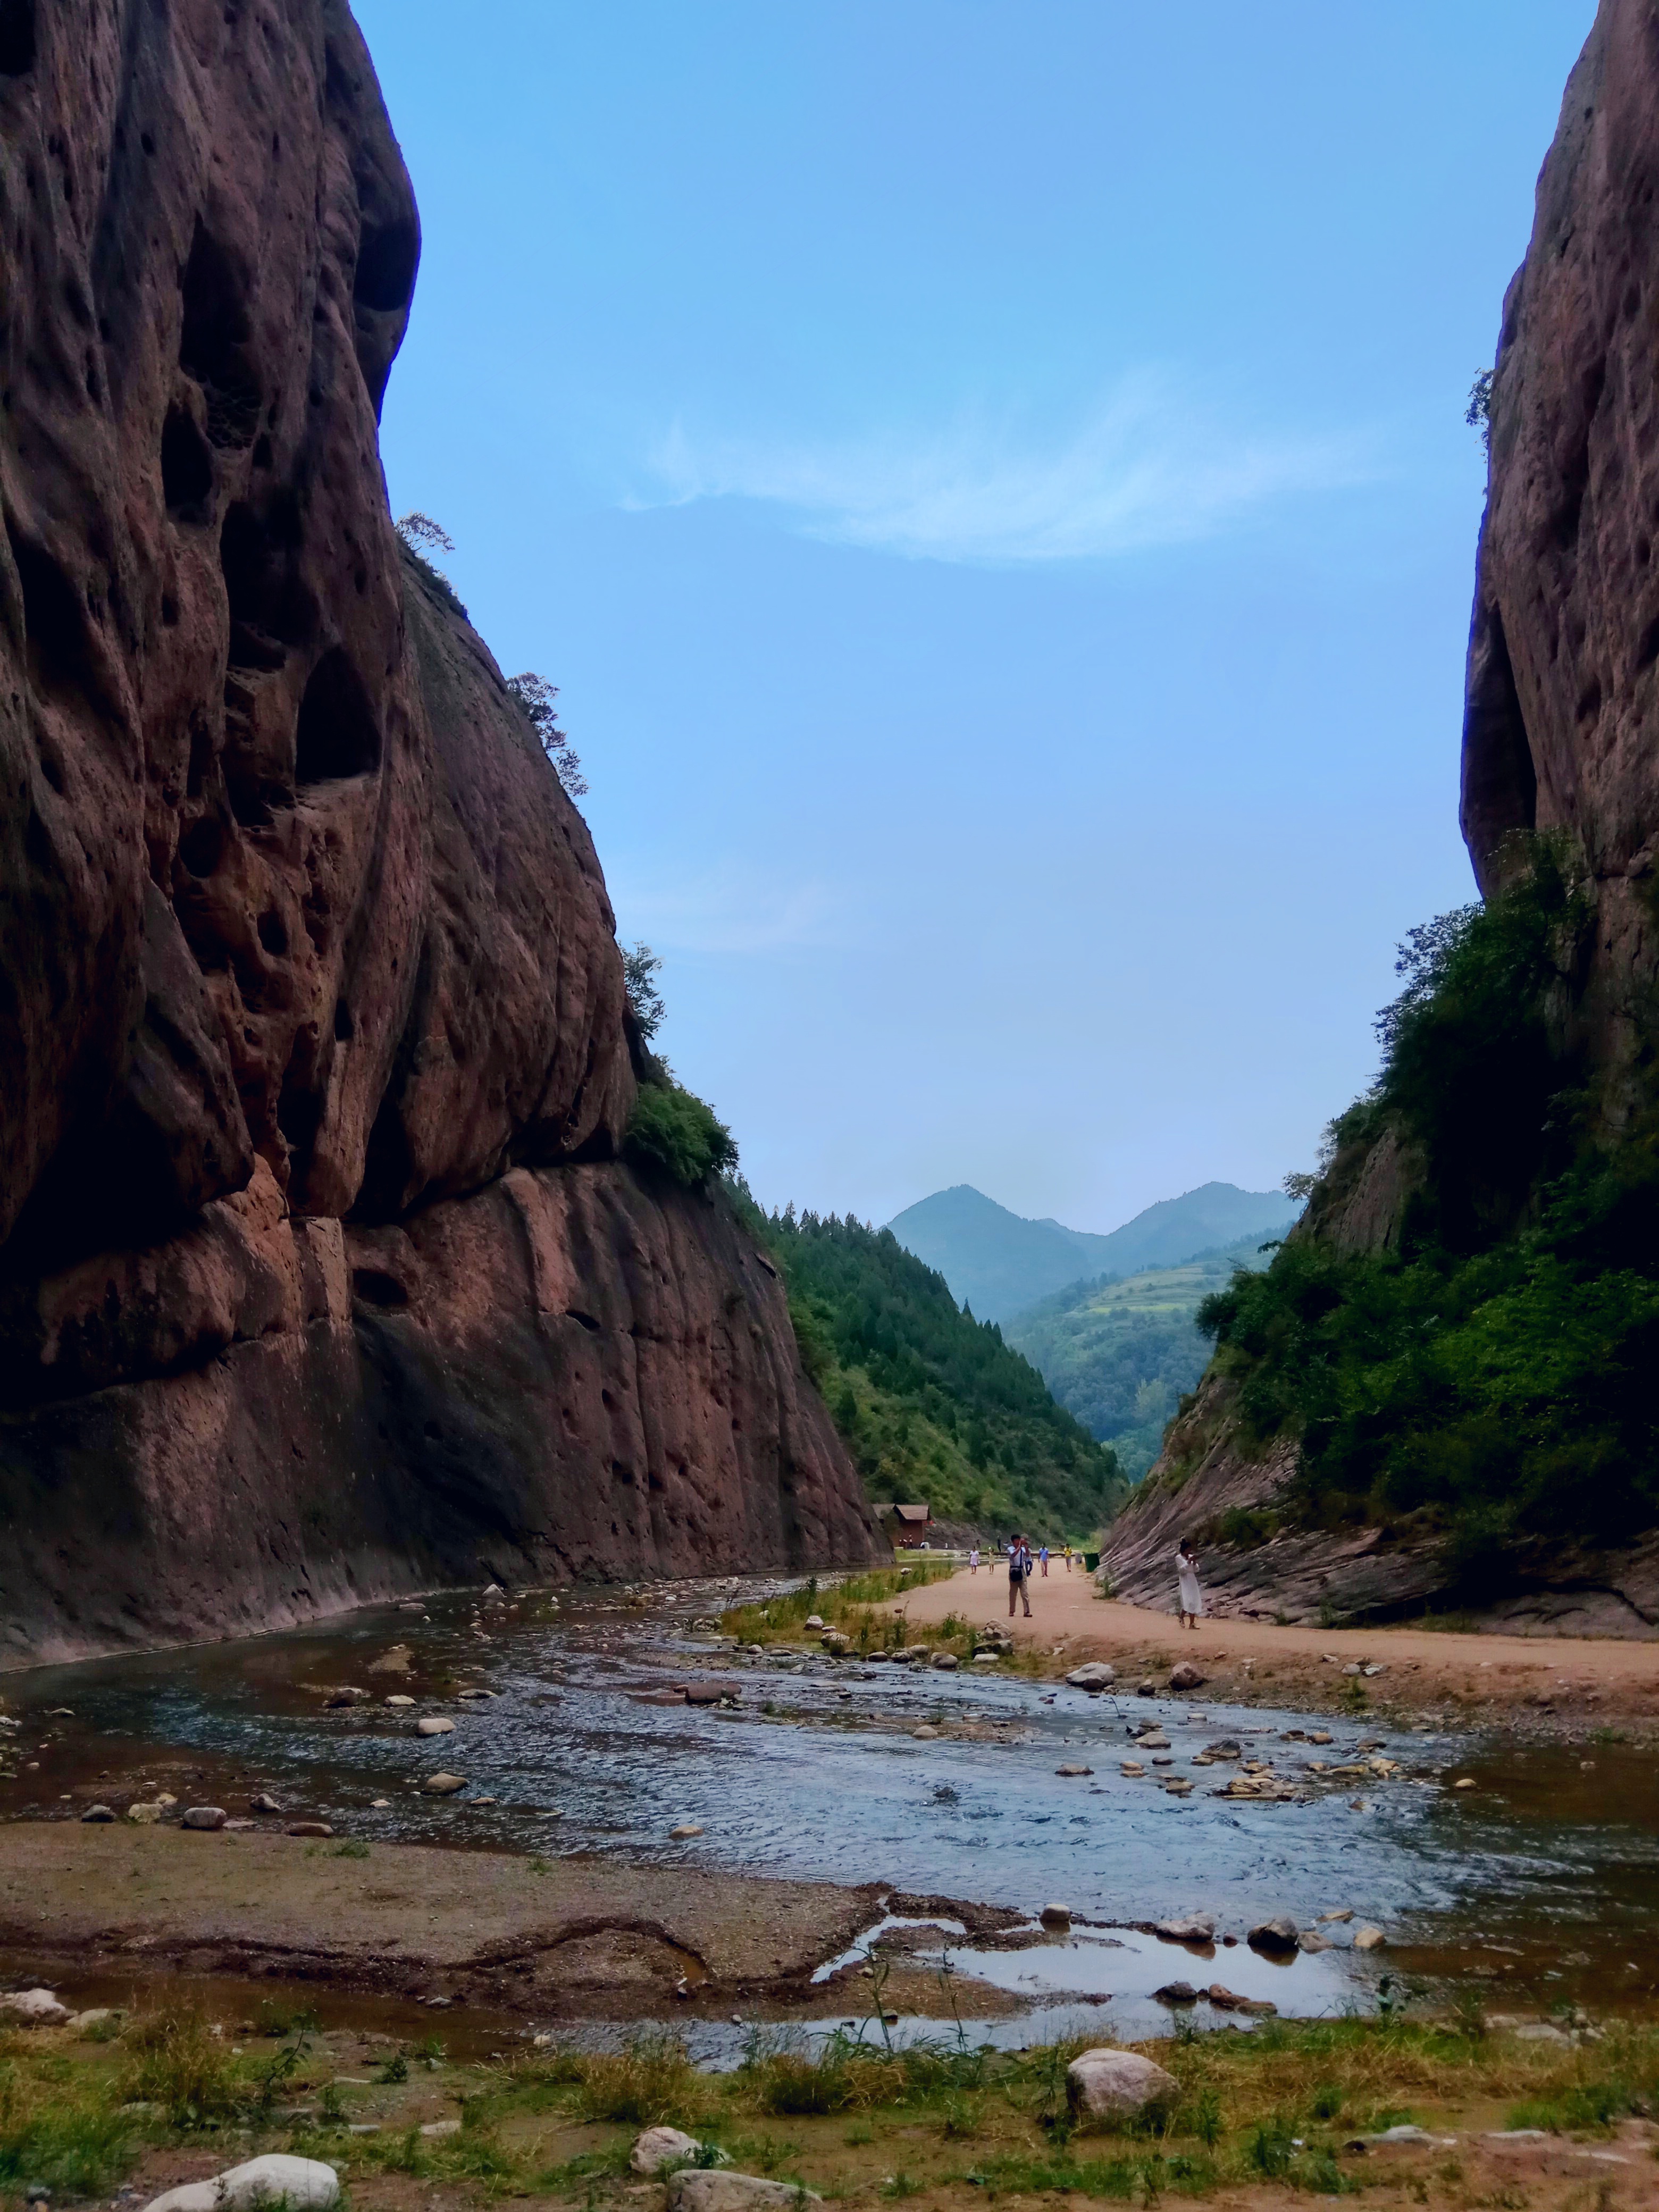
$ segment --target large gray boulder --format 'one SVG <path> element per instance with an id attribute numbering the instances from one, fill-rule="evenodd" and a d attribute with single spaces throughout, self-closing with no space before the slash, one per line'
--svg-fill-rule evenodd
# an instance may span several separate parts
<path id="1" fill-rule="evenodd" d="M 1165 2069 L 1138 2053 L 1109 2047 L 1096 2047 L 1082 2052 L 1066 2069 L 1067 2104 L 1074 2118 L 1102 2118 L 1133 2116 L 1154 2105 L 1170 2103 L 1179 2095 L 1179 2084 Z"/>

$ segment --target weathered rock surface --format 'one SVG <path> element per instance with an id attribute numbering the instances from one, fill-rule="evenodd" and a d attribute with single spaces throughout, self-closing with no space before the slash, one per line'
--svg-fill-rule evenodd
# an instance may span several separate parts
<path id="1" fill-rule="evenodd" d="M 1139 2054 L 1106 2046 L 1084 2051 L 1066 2067 L 1067 2103 L 1075 2118 L 1113 2118 L 1134 2114 L 1156 2103 L 1172 2103 L 1179 2094 L 1179 2085 L 1166 2070 Z"/>
<path id="2" fill-rule="evenodd" d="M 1480 542 L 1467 671 L 1460 822 L 1482 891 L 1501 885 L 1517 832 L 1561 831 L 1583 863 L 1595 911 L 1559 1009 L 1567 1039 L 1583 1066 L 1590 1118 L 1609 1134 L 1625 1129 L 1651 1086 L 1659 974 L 1659 51 L 1650 0 L 1601 0 L 1538 181 L 1533 238 L 1504 301 L 1491 400 L 1489 494 Z M 1222 1510 L 1267 1504 L 1291 1470 L 1283 1451 L 1256 1461 L 1243 1449 L 1214 1375 L 1109 1539 L 1104 1561 L 1123 1595 L 1167 1603 L 1166 1535 L 1200 1530 Z M 1381 1617 L 1417 1610 L 1446 1578 L 1433 1551 L 1385 1548 L 1375 1530 L 1287 1538 L 1243 1553 L 1205 1542 L 1206 1585 L 1219 1612 Z M 1607 1557 L 1567 1550 L 1520 1563 L 1508 1596 L 1482 1616 L 1482 1625 L 1557 1633 L 1650 1636 L 1659 1632 L 1659 1540 Z M 1392 1132 L 1338 1158 L 1313 1194 L 1301 1230 L 1344 1254 L 1385 1249 L 1395 1243 L 1423 1163 Z"/>
<path id="3" fill-rule="evenodd" d="M 270 1625 L 437 1579 L 776 1565 L 880 1554 L 854 1474 L 799 1367 L 777 1282 L 719 1202 L 644 1182 L 617 1158 L 635 1088 L 614 922 L 589 835 L 463 611 L 392 531 L 377 455 L 377 415 L 416 281 L 419 218 L 367 54 L 343 0 L 300 0 L 270 11 L 19 2 L 0 78 L 0 335 L 7 365 L 0 444 L 0 1637 L 19 1658 Z"/>

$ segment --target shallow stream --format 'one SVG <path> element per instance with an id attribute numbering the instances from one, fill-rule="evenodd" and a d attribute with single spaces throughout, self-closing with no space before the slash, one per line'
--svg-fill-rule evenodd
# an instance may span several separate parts
<path id="1" fill-rule="evenodd" d="M 1376 2002 L 1381 1978 L 1474 1978 L 1492 2003 L 1647 2002 L 1656 1976 L 1647 1947 L 1659 1900 L 1659 1784 L 1651 1758 L 1612 1743 L 1580 1747 L 1493 1743 L 1170 1698 L 1114 1698 L 1018 1679 L 784 1655 L 740 1657 L 691 1625 L 750 1591 L 720 1584 L 483 1606 L 471 1593 L 366 1612 L 318 1630 L 0 1677 L 0 1709 L 19 1725 L 0 1732 L 0 1819 L 76 1818 L 95 1796 L 117 1808 L 160 1789 L 243 1814 L 258 1792 L 344 1835 L 560 1855 L 577 1852 L 850 1883 L 1038 1911 L 1058 1902 L 1075 1916 L 1072 1934 L 988 1951 L 943 1930 L 954 1966 L 1042 2004 L 1115 2002 L 1152 2024 L 1151 1991 L 1172 1979 L 1226 1986 L 1300 2014 Z M 1358 1918 L 1327 1926 L 1335 1948 L 1276 1963 L 1245 1945 L 1188 1950 L 1144 1933 L 1145 1923 L 1205 1910 L 1230 1934 L 1282 1911 L 1304 1924 L 1340 1908 Z M 1306 1803 L 1243 1802 L 1215 1795 L 1241 1764 L 1190 1765 L 1224 1739 L 1316 1792 Z M 1358 1783 L 1308 1775 L 1309 1759 L 1352 1760 L 1363 1743 L 1401 1763 L 1400 1775 Z M 668 1701 L 669 1684 L 707 1678 L 729 1685 L 738 1701 L 711 1708 Z M 1155 1717 L 1169 1738 L 1165 1766 L 1130 1748 L 1129 1729 Z M 1365 1958 L 1348 1947 L 1357 1923 L 1385 1929 L 1389 1948 Z M 465 1791 L 439 1800 L 422 1786 L 440 1768 L 465 1778 Z M 453 1733 L 421 1737 L 422 1715 L 453 1720 Z M 1172 1774 L 1195 1784 L 1184 1798 L 1157 1786 Z M 329 1705 L 343 1685 L 365 1693 L 353 1705 Z"/>

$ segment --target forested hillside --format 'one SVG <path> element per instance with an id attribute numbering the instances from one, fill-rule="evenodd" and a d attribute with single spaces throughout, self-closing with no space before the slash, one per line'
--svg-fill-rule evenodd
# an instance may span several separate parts
<path id="1" fill-rule="evenodd" d="M 1053 1396 L 1028 1360 L 1006 1345 L 995 1324 L 978 1322 L 959 1309 L 943 1278 L 903 1249 L 890 1232 L 833 1216 L 764 1214 L 741 1183 L 732 1192 L 751 1228 L 778 1260 L 805 1363 L 823 1392 L 872 1495 L 877 1501 L 927 1499 L 936 1519 L 1004 1535 L 1017 1524 L 1039 1538 L 1081 1540 L 1103 1524 L 1127 1492 L 1118 1463 Z"/>
<path id="2" fill-rule="evenodd" d="M 1251 1237 L 1182 1266 L 1149 1269 L 1127 1276 L 1109 1275 L 1054 1293 L 1006 1323 L 1004 1336 L 1037 1367 L 1055 1398 L 1115 1453 L 1127 1480 L 1139 1481 L 1159 1454 L 1164 1429 L 1183 1395 L 1195 1389 L 1210 1356 L 1211 1346 L 1194 1322 L 1200 1302 L 1227 1287 L 1235 1267 L 1260 1267 L 1264 1262 L 1258 1239 Z"/>

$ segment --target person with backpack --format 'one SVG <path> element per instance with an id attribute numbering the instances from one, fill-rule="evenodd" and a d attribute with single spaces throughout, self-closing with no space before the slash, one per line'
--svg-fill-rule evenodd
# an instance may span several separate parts
<path id="1" fill-rule="evenodd" d="M 1013 1618 L 1017 1595 L 1024 1601 L 1024 1618 L 1032 1617 L 1029 1599 L 1029 1580 L 1033 1565 L 1030 1547 L 1023 1535 L 1017 1535 L 1010 1545 L 1009 1573 L 1009 1616 Z"/>

